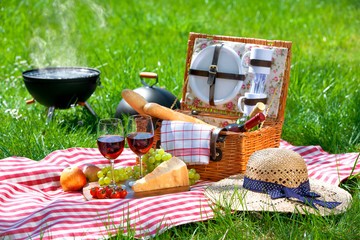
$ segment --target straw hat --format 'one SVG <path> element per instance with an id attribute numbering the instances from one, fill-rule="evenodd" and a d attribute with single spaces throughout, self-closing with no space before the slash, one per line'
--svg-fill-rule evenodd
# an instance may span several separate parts
<path id="1" fill-rule="evenodd" d="M 248 161 L 245 174 L 235 175 L 213 184 L 206 189 L 204 194 L 217 204 L 224 207 L 229 207 L 234 210 L 247 211 L 291 212 L 304 214 L 309 213 L 317 213 L 321 215 L 338 214 L 345 211 L 350 204 L 352 197 L 348 192 L 334 185 L 328 184 L 318 180 L 309 178 L 306 165 L 304 159 L 297 153 L 291 150 L 285 149 L 271 148 L 258 151 L 252 154 Z"/>

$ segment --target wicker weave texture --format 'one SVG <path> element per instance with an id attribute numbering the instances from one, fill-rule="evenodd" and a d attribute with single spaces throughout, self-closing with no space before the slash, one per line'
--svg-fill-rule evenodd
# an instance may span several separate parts
<path id="1" fill-rule="evenodd" d="M 221 150 L 222 158 L 219 162 L 212 161 L 207 165 L 191 165 L 190 168 L 195 168 L 200 175 L 201 179 L 213 181 L 217 181 L 232 175 L 240 173 L 245 173 L 248 159 L 255 151 L 262 149 L 279 147 L 280 143 L 281 128 L 281 124 L 275 124 L 277 125 L 265 127 L 257 131 L 246 133 L 227 133 L 224 143 L 218 143 L 217 148 Z"/>
<path id="2" fill-rule="evenodd" d="M 186 64 L 184 77 L 183 96 L 186 95 L 188 80 L 188 72 L 190 67 L 194 44 L 196 38 L 211 38 L 215 40 L 220 40 L 238 42 L 249 43 L 263 45 L 269 45 L 277 47 L 283 47 L 288 48 L 288 53 L 284 75 L 284 80 L 281 91 L 280 103 L 278 113 L 276 119 L 266 119 L 264 127 L 257 131 L 241 133 L 226 132 L 219 133 L 226 136 L 224 142 L 218 142 L 216 148 L 218 149 L 217 154 L 222 154 L 222 159 L 219 161 L 212 161 L 207 165 L 190 165 L 189 168 L 195 168 L 203 180 L 217 181 L 235 174 L 245 173 L 247 162 L 250 156 L 256 151 L 268 148 L 279 148 L 286 103 L 290 72 L 291 50 L 291 42 L 285 41 L 272 41 L 260 39 L 211 35 L 195 33 L 190 33 L 189 37 Z M 161 134 L 159 126 L 155 132 L 155 143 L 159 142 Z M 192 108 L 192 106 L 188 106 L 182 102 L 181 109 L 184 112 Z M 211 114 L 213 109 L 202 109 Z M 219 117 L 219 113 L 213 113 L 213 117 Z M 221 114 L 227 114 L 224 110 Z M 158 148 L 160 144 L 156 144 Z M 228 114 L 231 115 L 230 111 Z"/>
<path id="3" fill-rule="evenodd" d="M 241 133 L 227 132 L 222 132 L 222 135 L 226 135 L 224 143 L 217 143 L 217 149 L 221 150 L 222 159 L 216 162 L 212 161 L 207 165 L 189 165 L 188 168 L 194 168 L 200 175 L 202 180 L 217 181 L 232 175 L 240 173 L 245 173 L 247 162 L 249 158 L 254 152 L 262 149 L 279 147 L 282 127 L 282 124 L 278 123 L 274 123 L 270 126 L 266 126 L 259 130 L 252 132 Z M 161 136 L 160 126 L 155 130 L 155 142 L 158 148 L 159 147 Z"/>

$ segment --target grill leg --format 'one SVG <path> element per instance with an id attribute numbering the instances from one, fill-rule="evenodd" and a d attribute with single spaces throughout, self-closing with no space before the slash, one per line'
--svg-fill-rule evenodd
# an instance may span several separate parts
<path id="1" fill-rule="evenodd" d="M 55 108 L 56 107 L 52 106 L 50 107 L 49 107 L 47 116 L 46 125 L 49 125 L 51 121 L 54 114 Z"/>
<path id="2" fill-rule="evenodd" d="M 98 118 L 97 114 L 95 112 L 91 107 L 87 101 L 86 102 L 85 100 L 84 105 L 95 118 Z"/>

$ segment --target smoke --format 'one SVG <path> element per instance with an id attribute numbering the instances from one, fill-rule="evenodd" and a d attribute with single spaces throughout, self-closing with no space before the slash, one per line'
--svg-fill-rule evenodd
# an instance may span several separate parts
<path id="1" fill-rule="evenodd" d="M 81 19 L 85 15 L 75 15 L 80 12 L 80 13 L 84 14 L 84 11 L 89 11 L 85 17 L 95 18 L 94 21 L 99 25 L 96 27 L 106 28 L 106 15 L 104 9 L 99 5 L 90 0 L 76 2 L 75 0 L 57 0 L 53 1 L 49 1 L 52 3 L 42 10 L 42 18 L 44 18 L 44 22 L 34 29 L 32 38 L 30 41 L 31 52 L 30 57 L 34 66 L 40 67 L 75 66 L 86 66 L 86 56 L 80 53 L 79 49 L 82 43 L 82 39 L 88 36 L 83 36 L 77 27 L 79 24 L 86 23 L 85 20 Z"/>
<path id="2" fill-rule="evenodd" d="M 106 27 L 106 14 L 104 8 L 97 4 L 91 1 L 90 0 L 88 4 L 93 12 L 94 13 L 95 13 L 97 17 L 97 21 L 99 25 L 99 27 L 104 28 Z"/>

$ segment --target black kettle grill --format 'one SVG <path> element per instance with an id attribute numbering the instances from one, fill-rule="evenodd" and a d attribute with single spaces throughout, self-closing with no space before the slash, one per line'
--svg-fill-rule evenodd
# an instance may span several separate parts
<path id="1" fill-rule="evenodd" d="M 141 82 L 144 86 L 137 88 L 133 91 L 139 94 L 145 98 L 149 102 L 153 102 L 169 108 L 178 109 L 180 108 L 180 103 L 178 99 L 169 91 L 163 88 L 154 86 L 158 83 L 158 76 L 156 73 L 148 72 L 141 72 L 140 75 Z M 117 118 L 122 118 L 122 115 L 134 115 L 138 114 L 123 98 L 118 105 L 116 109 L 115 116 Z M 144 77 L 145 78 L 155 79 L 155 84 L 149 85 L 144 81 Z"/>
<path id="2" fill-rule="evenodd" d="M 33 99 L 27 101 L 27 105 L 33 103 L 36 101 L 49 108 L 47 116 L 47 124 L 51 122 L 55 109 L 66 109 L 71 107 L 72 105 L 77 104 L 86 107 L 90 112 L 93 115 L 97 118 L 97 115 L 87 102 L 88 99 L 100 84 L 100 71 L 96 69 L 81 67 L 56 67 L 52 68 L 44 68 L 28 70 L 22 73 L 23 79 L 26 87 L 30 94 L 32 95 Z"/>

